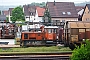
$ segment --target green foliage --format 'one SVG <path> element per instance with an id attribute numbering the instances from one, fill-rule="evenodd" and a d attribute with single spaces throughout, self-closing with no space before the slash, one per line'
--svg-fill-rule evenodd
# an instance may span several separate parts
<path id="1" fill-rule="evenodd" d="M 81 47 L 78 47 L 74 50 L 73 51 L 71 58 L 71 60 L 90 60 L 90 41 L 86 41 L 86 44 L 82 44 Z"/>
<path id="2" fill-rule="evenodd" d="M 48 47 L 42 46 L 44 47 L 29 47 L 25 48 L 27 47 L 23 48 L 25 47 L 16 48 L 4 49 L 0 49 L 0 53 L 3 52 L 71 52 L 71 50 L 67 47 L 59 47 L 59 48 L 56 46 L 52 46 Z"/>
<path id="3" fill-rule="evenodd" d="M 44 23 L 46 19 L 45 20 L 46 16 L 48 18 L 48 22 L 51 23 L 51 17 L 49 11 L 48 13 L 48 9 L 46 9 L 46 11 L 44 13 L 44 18 L 43 16 Z"/>
<path id="4" fill-rule="evenodd" d="M 6 22 L 9 22 L 9 17 L 6 17 Z"/>
<path id="5" fill-rule="evenodd" d="M 12 14 L 11 21 L 14 22 L 18 21 L 25 20 L 23 10 L 24 9 L 20 6 L 17 7 L 12 10 Z"/>
<path id="6" fill-rule="evenodd" d="M 30 5 L 31 5 L 34 6 L 32 5 L 43 7 L 47 6 L 46 5 L 46 3 L 45 2 L 39 3 L 32 2 Z"/>

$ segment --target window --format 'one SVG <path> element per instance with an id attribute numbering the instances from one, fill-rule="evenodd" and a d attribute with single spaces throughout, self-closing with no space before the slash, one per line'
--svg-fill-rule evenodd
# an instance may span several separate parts
<path id="1" fill-rule="evenodd" d="M 67 12 L 68 15 L 71 15 L 71 12 Z"/>
<path id="2" fill-rule="evenodd" d="M 57 29 L 54 29 L 53 32 L 56 33 L 57 31 Z"/>
<path id="3" fill-rule="evenodd" d="M 48 29 L 48 33 L 51 33 L 51 29 Z"/>
<path id="4" fill-rule="evenodd" d="M 62 22 L 65 22 L 65 20 L 62 20 Z"/>
<path id="5" fill-rule="evenodd" d="M 33 15 L 32 11 L 31 13 L 30 11 L 30 15 Z"/>
<path id="6" fill-rule="evenodd" d="M 63 15 L 67 13 L 63 12 L 62 12 Z"/>
<path id="7" fill-rule="evenodd" d="M 89 18 L 86 18 L 86 21 L 89 21 Z"/>
<path id="8" fill-rule="evenodd" d="M 48 33 L 53 33 L 54 31 L 54 29 L 47 29 L 48 31 Z"/>

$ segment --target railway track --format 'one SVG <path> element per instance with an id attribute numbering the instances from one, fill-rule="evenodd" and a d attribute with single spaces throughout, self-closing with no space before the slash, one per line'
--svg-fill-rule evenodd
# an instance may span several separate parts
<path id="1" fill-rule="evenodd" d="M 14 58 L 8 57 L 10 58 L 0 58 L 0 60 L 70 60 L 70 57 L 68 56 L 62 56 L 64 57 L 60 56 L 58 57 L 54 56 L 56 57 L 31 57 L 33 58 L 29 57 L 28 58 L 26 57 L 25 57 L 21 58 L 23 57 Z"/>
<path id="2" fill-rule="evenodd" d="M 65 52 L 57 53 L 59 52 L 55 53 L 19 53 L 7 54 L 3 53 L 5 54 L 0 54 L 0 60 L 70 60 L 70 56 L 72 55 L 72 52 Z"/>

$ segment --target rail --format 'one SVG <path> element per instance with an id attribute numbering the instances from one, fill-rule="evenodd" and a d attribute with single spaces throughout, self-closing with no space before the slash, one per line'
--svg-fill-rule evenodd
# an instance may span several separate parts
<path id="1" fill-rule="evenodd" d="M 6 60 L 4 59 L 9 60 L 70 60 L 70 56 L 72 55 L 72 52 L 54 52 L 52 53 L 11 53 L 13 54 L 7 53 L 5 53 L 1 54 L 0 52 L 0 60 Z"/>
<path id="2" fill-rule="evenodd" d="M 15 55 L 13 56 L 18 55 L 71 55 L 72 54 L 71 50 L 69 53 L 69 51 L 67 52 L 7 52 L 3 53 L 5 52 L 1 53 L 0 52 L 0 56 L 12 56 Z"/>

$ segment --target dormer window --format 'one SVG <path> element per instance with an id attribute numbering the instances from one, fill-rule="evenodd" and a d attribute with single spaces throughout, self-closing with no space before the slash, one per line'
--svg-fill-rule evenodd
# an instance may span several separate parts
<path id="1" fill-rule="evenodd" d="M 30 11 L 30 15 L 33 15 L 32 11 L 31 13 Z"/>
<path id="2" fill-rule="evenodd" d="M 67 13 L 63 12 L 62 12 L 63 15 Z"/>
<path id="3" fill-rule="evenodd" d="M 68 15 L 71 15 L 71 12 L 67 12 Z"/>

